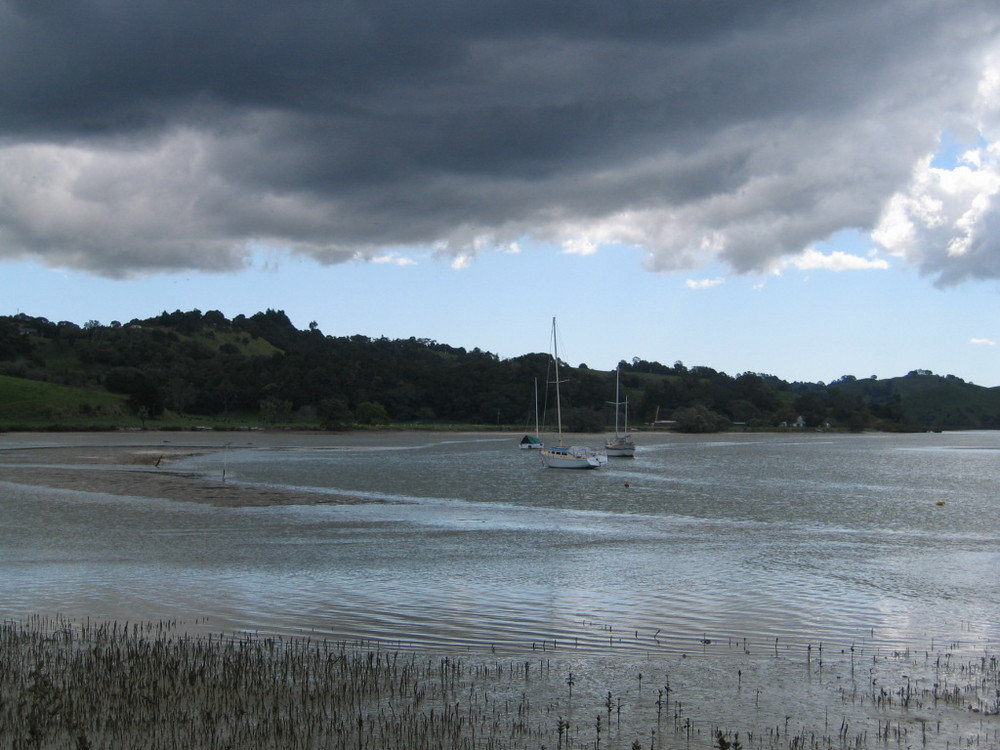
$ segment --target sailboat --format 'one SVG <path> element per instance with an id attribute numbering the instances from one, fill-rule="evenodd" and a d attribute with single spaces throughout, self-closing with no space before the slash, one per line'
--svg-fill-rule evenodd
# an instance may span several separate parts
<path id="1" fill-rule="evenodd" d="M 518 444 L 521 450 L 531 450 L 544 448 L 541 440 L 538 436 L 539 432 L 538 403 L 538 397 L 537 378 L 535 378 L 534 385 L 535 421 L 535 435 L 525 435 Z"/>
<path id="2" fill-rule="evenodd" d="M 559 361 L 556 334 L 556 318 L 552 320 L 552 333 L 555 375 L 557 423 L 558 429 L 558 445 L 543 447 L 540 452 L 542 463 L 549 468 L 576 469 L 595 469 L 607 463 L 607 455 L 593 448 L 582 446 L 565 446 L 563 443 L 561 413 L 560 386 L 558 367 Z"/>
<path id="3" fill-rule="evenodd" d="M 614 403 L 615 407 L 615 436 L 605 442 L 605 452 L 608 457 L 634 457 L 635 451 L 635 445 L 628 431 L 628 404 L 627 395 L 623 403 L 620 396 L 620 372 L 616 367 L 616 394 Z M 619 422 L 620 408 L 623 404 L 625 408 L 625 422 L 624 433 L 619 432 Z"/>

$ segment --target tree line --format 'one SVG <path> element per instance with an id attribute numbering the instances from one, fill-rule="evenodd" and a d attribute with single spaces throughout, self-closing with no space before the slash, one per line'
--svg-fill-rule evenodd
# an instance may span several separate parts
<path id="1" fill-rule="evenodd" d="M 219 311 L 176 311 L 125 323 L 88 321 L 82 325 L 21 314 L 0 318 L 0 374 L 125 394 L 134 412 L 155 417 L 168 410 L 178 414 L 226 417 L 249 414 L 269 424 L 319 425 L 329 429 L 346 429 L 358 424 L 432 423 L 534 427 L 536 382 L 542 421 L 552 427 L 552 357 L 547 353 L 531 353 L 507 359 L 477 348 L 470 351 L 426 339 L 397 339 L 324 335 L 314 322 L 305 330 L 297 330 L 283 311 L 270 310 L 229 320 Z M 846 376 L 830 384 L 787 382 L 768 374 L 746 372 L 731 376 L 704 366 L 667 365 L 635 358 L 617 364 L 631 425 L 656 423 L 692 433 L 732 429 L 862 429 L 1000 428 L 1000 393 L 920 369 L 892 380 Z M 614 372 L 560 362 L 563 422 L 569 431 L 600 432 L 613 422 Z"/>

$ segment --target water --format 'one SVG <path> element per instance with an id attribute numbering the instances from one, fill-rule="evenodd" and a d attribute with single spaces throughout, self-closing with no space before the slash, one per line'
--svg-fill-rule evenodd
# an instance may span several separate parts
<path id="1" fill-rule="evenodd" d="M 916 656 L 945 650 L 954 662 L 996 652 L 1000 636 L 1000 433 L 983 432 L 903 435 L 744 434 L 709 436 L 639 435 L 636 459 L 615 459 L 598 471 L 543 470 L 536 454 L 516 449 L 517 436 L 467 434 L 174 436 L 173 444 L 197 441 L 227 450 L 171 462 L 168 469 L 242 483 L 325 492 L 331 502 L 311 505 L 235 508 L 32 488 L 0 481 L 0 615 L 9 618 L 58 613 L 76 617 L 184 621 L 190 629 L 318 636 L 414 648 L 552 659 L 601 696 L 604 679 L 634 692 L 636 673 L 646 670 L 647 700 L 664 681 L 683 687 L 691 711 L 704 721 L 746 722 L 749 710 L 759 731 L 794 713 L 827 725 L 832 701 L 837 724 L 846 710 L 844 684 L 872 693 L 872 680 L 943 680 Z M 996 743 L 997 721 L 981 708 L 950 728 L 949 739 L 976 737 Z M 0 447 L 61 441 L 108 442 L 108 436 L 7 437 Z M 717 686 L 737 673 L 735 692 L 722 701 Z M 874 706 L 850 709 L 857 721 L 872 719 Z M 111 437 L 124 443 L 150 440 L 142 435 Z"/>

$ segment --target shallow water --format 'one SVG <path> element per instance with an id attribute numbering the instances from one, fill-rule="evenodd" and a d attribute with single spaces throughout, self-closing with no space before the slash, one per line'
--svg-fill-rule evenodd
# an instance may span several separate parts
<path id="1" fill-rule="evenodd" d="M 666 434 L 638 434 L 638 455 L 586 473 L 543 469 L 536 454 L 516 448 L 517 436 L 468 434 L 171 436 L 172 444 L 230 445 L 222 452 L 171 462 L 168 468 L 234 482 L 310 489 L 363 500 L 357 504 L 230 508 L 32 488 L 0 482 L 0 615 L 10 618 L 59 613 L 74 617 L 185 621 L 192 629 L 320 636 L 402 647 L 503 655 L 544 655 L 603 695 L 602 679 L 634 692 L 637 673 L 646 669 L 647 701 L 667 679 L 704 721 L 744 721 L 751 702 L 758 732 L 790 715 L 839 724 L 845 711 L 869 721 L 875 707 L 844 702 L 843 685 L 871 694 L 873 680 L 944 680 L 914 655 L 945 651 L 954 662 L 996 652 L 1000 636 L 1000 432 L 901 435 L 743 434 L 697 437 Z M 973 736 L 996 743 L 997 719 L 980 711 L 951 726 L 949 740 Z M 7 436 L 0 448 L 33 442 L 108 441 L 107 436 Z M 717 689 L 723 682 L 735 691 L 724 700 Z M 123 442 L 149 440 L 139 435 L 112 438 Z"/>

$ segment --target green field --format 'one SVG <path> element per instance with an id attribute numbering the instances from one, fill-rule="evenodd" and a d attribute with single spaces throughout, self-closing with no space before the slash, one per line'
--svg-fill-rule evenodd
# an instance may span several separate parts
<path id="1" fill-rule="evenodd" d="M 127 396 L 89 389 L 65 386 L 40 381 L 0 375 L 0 430 L 70 430 L 151 429 L 233 429 L 258 425 L 258 416 L 234 415 L 226 419 L 199 416 L 177 415 L 169 411 L 155 419 L 143 419 L 130 409 Z"/>
<path id="2" fill-rule="evenodd" d="M 8 427 L 14 425 L 37 426 L 81 425 L 97 426 L 102 423 L 120 425 L 124 422 L 138 423 L 138 419 L 129 412 L 125 396 L 87 389 L 63 386 L 50 383 L 7 376 L 0 376 L 0 425 Z"/>

